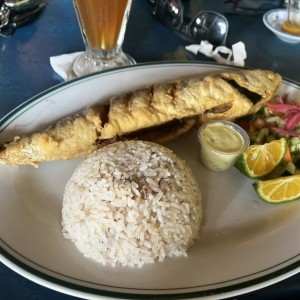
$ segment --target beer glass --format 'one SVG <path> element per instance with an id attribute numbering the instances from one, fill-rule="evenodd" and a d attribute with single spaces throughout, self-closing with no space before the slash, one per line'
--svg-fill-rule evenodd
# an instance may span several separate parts
<path id="1" fill-rule="evenodd" d="M 299 28 L 300 31 L 300 0 L 289 0 L 288 7 L 288 20 L 290 23 L 292 25 Z"/>
<path id="2" fill-rule="evenodd" d="M 284 31 L 291 34 L 299 36 L 300 34 L 300 0 L 290 0 L 288 1 L 287 12 L 287 20 L 283 22 L 281 27 L 283 31 Z"/>
<path id="3" fill-rule="evenodd" d="M 132 2 L 132 0 L 73 0 L 74 5 L 77 17 L 86 49 L 84 53 L 76 58 L 73 65 L 73 70 L 76 76 L 78 77 L 99 71 L 120 66 L 136 64 L 135 63 L 134 59 L 122 51 L 122 46 L 123 42 Z"/>

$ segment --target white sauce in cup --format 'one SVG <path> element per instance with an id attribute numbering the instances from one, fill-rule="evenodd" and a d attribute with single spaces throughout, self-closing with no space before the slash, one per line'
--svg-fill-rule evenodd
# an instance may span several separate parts
<path id="1" fill-rule="evenodd" d="M 206 123 L 201 126 L 198 132 L 198 139 L 201 145 L 201 160 L 204 166 L 213 171 L 217 172 L 221 172 L 225 171 L 231 167 L 234 163 L 239 155 L 246 150 L 249 145 L 249 137 L 247 133 L 239 126 L 232 122 L 226 121 L 221 121 L 211 121 Z"/>

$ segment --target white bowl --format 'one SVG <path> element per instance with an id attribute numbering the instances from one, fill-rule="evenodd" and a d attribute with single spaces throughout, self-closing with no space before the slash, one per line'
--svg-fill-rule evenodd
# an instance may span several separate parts
<path id="1" fill-rule="evenodd" d="M 263 21 L 266 27 L 270 30 L 281 40 L 288 43 L 299 43 L 300 41 L 300 35 L 293 35 L 285 32 L 281 30 L 281 25 L 286 19 L 287 18 L 287 14 L 286 9 L 276 9 L 266 12 L 263 16 Z"/>

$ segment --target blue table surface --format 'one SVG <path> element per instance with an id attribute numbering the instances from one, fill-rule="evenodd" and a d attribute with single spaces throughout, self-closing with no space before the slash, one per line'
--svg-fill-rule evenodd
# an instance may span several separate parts
<path id="1" fill-rule="evenodd" d="M 29 98 L 47 89 L 63 82 L 62 78 L 54 72 L 49 63 L 49 57 L 83 50 L 84 46 L 71 0 L 49 0 L 47 6 L 39 16 L 32 22 L 18 29 L 12 39 L 0 38 L 0 118 Z M 229 21 L 228 45 L 231 45 L 239 41 L 244 41 L 247 52 L 246 67 L 270 69 L 279 73 L 284 77 L 300 83 L 300 44 L 289 44 L 281 41 L 263 25 L 262 15 L 249 16 L 232 14 L 230 7 L 219 0 L 191 0 L 186 2 L 186 14 L 191 15 L 199 10 L 213 10 L 225 14 Z M 146 62 L 175 61 L 213 61 L 200 54 L 196 56 L 187 51 L 183 48 L 190 43 L 180 38 L 176 33 L 165 28 L 152 17 L 152 8 L 147 0 L 134 0 L 124 44 L 124 51 L 134 57 L 138 63 Z M 41 286 L 19 275 L 0 263 L 0 299 L 77 299 Z M 234 298 L 235 299 L 300 299 L 300 275 L 296 275 L 278 283 Z"/>

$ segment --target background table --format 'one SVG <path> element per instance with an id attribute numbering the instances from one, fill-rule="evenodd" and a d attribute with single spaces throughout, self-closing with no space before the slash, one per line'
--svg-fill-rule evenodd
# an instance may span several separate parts
<path id="1" fill-rule="evenodd" d="M 18 28 L 12 39 L 0 39 L 0 118 L 24 101 L 48 88 L 63 82 L 62 78 L 53 71 L 49 62 L 49 57 L 77 51 L 82 51 L 84 47 L 71 0 L 49 0 L 47 6 L 34 22 Z M 185 2 L 186 14 L 191 16 L 200 10 L 213 10 L 225 14 L 229 21 L 228 45 L 241 41 L 245 43 L 247 54 L 246 67 L 255 68 L 265 68 L 278 72 L 283 76 L 300 83 L 300 44 L 288 44 L 281 41 L 263 25 L 262 15 L 250 16 L 231 14 L 232 10 L 220 0 L 191 0 Z M 151 16 L 152 8 L 147 0 L 134 0 L 124 44 L 124 50 L 136 59 L 137 63 L 160 61 L 213 61 L 203 55 L 194 55 L 183 48 L 191 43 L 183 40 L 174 32 L 164 27 Z M 76 298 L 53 291 L 38 285 L 20 276 L 0 263 L 0 299 L 76 299 Z M 276 284 L 251 293 L 236 297 L 233 299 L 289 299 L 300 298 L 300 275 L 296 275 Z"/>

